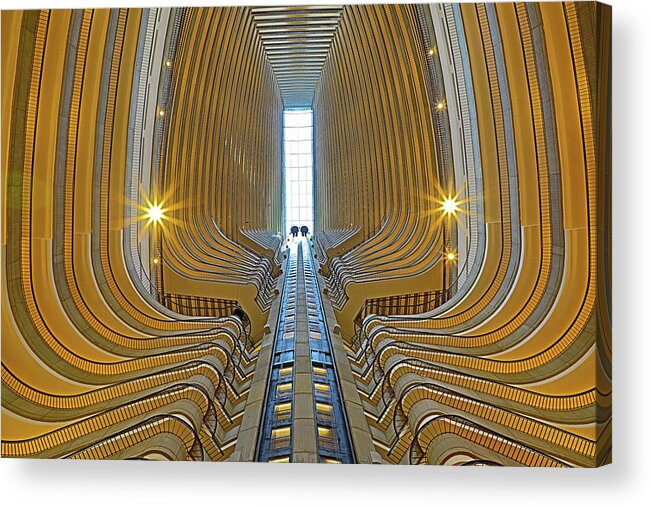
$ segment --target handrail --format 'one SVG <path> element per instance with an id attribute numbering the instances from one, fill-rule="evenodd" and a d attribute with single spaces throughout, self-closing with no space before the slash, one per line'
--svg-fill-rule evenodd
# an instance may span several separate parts
<path id="1" fill-rule="evenodd" d="M 250 336 L 251 322 L 249 317 L 242 309 L 237 300 L 161 292 L 147 274 L 139 252 L 138 253 L 138 261 L 139 280 L 144 288 L 156 301 L 175 313 L 195 317 L 221 318 L 226 317 L 238 317 L 242 323 L 244 331 L 244 340 L 245 348 L 249 350 L 254 346 Z M 158 262 L 164 262 L 163 258 Z"/>
<path id="2" fill-rule="evenodd" d="M 372 314 L 386 316 L 396 315 L 405 316 L 412 316 L 431 311 L 442 305 L 453 297 L 459 289 L 461 277 L 468 270 L 468 258 L 462 268 L 458 272 L 454 281 L 445 289 L 380 297 L 378 298 L 367 299 L 362 307 L 354 318 L 355 334 L 351 342 L 355 346 L 360 346 L 363 338 L 363 322 L 366 317 Z M 411 298 L 418 299 L 423 298 L 421 302 L 411 304 L 401 304 L 402 300 L 407 300 Z"/>

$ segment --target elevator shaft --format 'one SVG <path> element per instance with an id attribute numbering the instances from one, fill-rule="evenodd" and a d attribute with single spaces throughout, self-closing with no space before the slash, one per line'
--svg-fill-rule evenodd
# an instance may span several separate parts
<path id="1" fill-rule="evenodd" d="M 332 350 L 319 292 L 309 239 L 301 237 L 290 242 L 286 271 L 286 277 L 277 327 L 258 449 L 258 461 L 296 462 L 353 463 L 353 458 L 343 405 L 332 354 Z"/>

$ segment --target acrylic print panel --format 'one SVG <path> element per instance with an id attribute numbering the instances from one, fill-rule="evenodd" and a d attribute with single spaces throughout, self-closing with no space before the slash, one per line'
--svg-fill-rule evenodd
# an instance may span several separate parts
<path id="1" fill-rule="evenodd" d="M 595 467 L 611 462 L 610 187 L 610 8 L 598 3 L 538 3 L 144 8 L 2 11 L 2 235 L 2 457 L 44 458 Z"/>

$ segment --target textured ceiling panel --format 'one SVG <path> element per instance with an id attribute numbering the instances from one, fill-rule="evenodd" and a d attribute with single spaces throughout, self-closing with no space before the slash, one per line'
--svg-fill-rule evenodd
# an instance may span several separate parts
<path id="1" fill-rule="evenodd" d="M 285 108 L 300 107 L 307 107 L 311 105 L 316 84 L 322 69 L 339 22 L 342 6 L 302 6 L 274 7 L 270 6 L 251 8 L 254 21 L 279 84 Z"/>

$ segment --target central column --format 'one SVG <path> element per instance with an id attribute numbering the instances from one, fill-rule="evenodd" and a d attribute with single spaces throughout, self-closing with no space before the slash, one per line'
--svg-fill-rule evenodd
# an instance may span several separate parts
<path id="1" fill-rule="evenodd" d="M 293 431 L 292 462 L 311 463 L 318 462 L 318 448 L 316 438 L 317 433 L 315 419 L 311 356 L 305 283 L 305 272 L 303 258 L 303 240 L 298 245 L 296 262 L 297 266 L 296 318 L 295 353 L 294 405 Z"/>
<path id="2" fill-rule="evenodd" d="M 350 463 L 354 461 L 350 441 L 347 422 L 329 336 L 321 301 L 308 238 L 291 239 L 286 267 L 287 271 L 282 300 L 278 314 L 278 323 L 272 349 L 272 359 L 264 404 L 265 408 L 259 435 L 258 460 L 274 462 L 327 463 Z"/>

